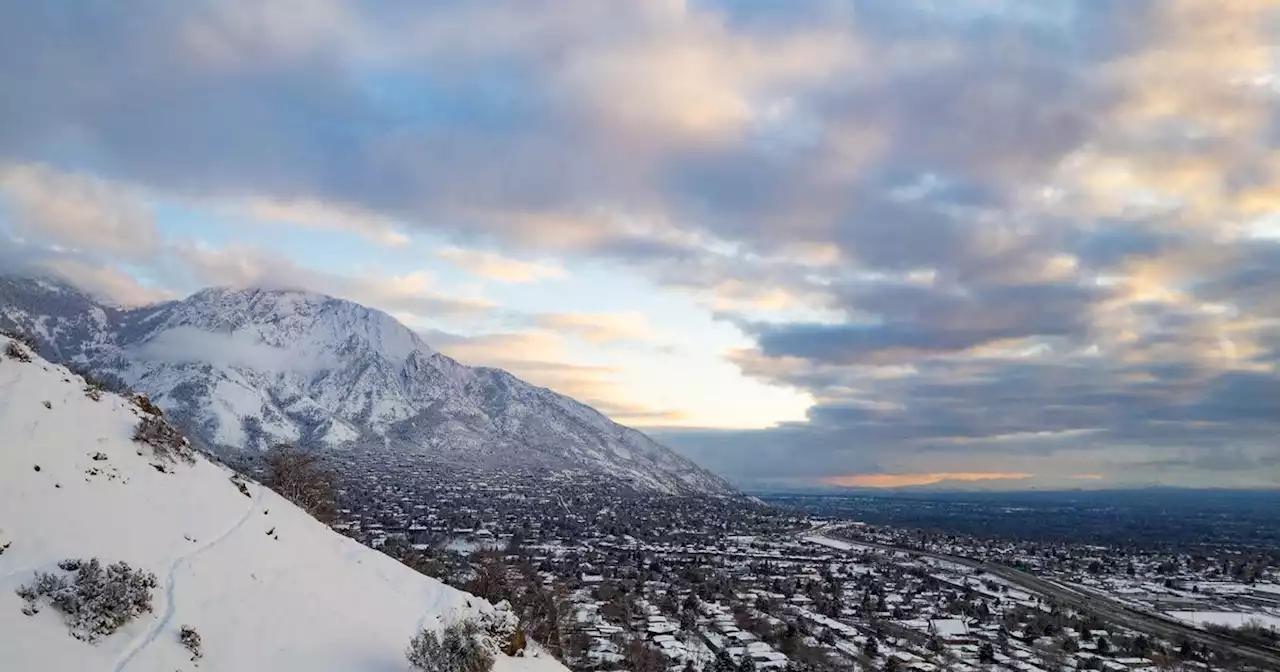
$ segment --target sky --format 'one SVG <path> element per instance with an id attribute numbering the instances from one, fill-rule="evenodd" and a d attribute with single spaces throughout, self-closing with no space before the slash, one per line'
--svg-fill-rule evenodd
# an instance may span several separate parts
<path id="1" fill-rule="evenodd" d="M 385 309 L 461 362 L 497 366 L 593 405 L 743 485 L 764 487 L 925 485 L 988 488 L 1280 487 L 1280 80 L 1277 75 L 1280 10 L 1274 0 L 809 0 L 486 0 L 163 0 L 0 3 L 0 268 L 57 275 L 122 305 L 172 299 L 209 285 L 303 288 Z"/>

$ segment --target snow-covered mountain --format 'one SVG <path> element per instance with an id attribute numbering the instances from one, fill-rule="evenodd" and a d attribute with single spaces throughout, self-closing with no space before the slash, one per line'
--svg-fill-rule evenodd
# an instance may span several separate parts
<path id="1" fill-rule="evenodd" d="M 547 389 L 532 386 L 499 369 L 466 366 L 432 349 L 412 331 L 387 314 L 347 301 L 303 291 L 206 289 L 183 300 L 126 310 L 108 306 L 73 288 L 45 279 L 0 277 L 0 323 L 41 339 L 41 351 L 56 361 L 87 368 L 96 375 L 118 376 L 131 388 L 146 393 L 203 444 L 226 450 L 261 449 L 278 442 L 336 449 L 357 445 L 377 444 L 467 463 L 588 468 L 650 490 L 674 493 L 721 493 L 733 490 L 725 482 L 635 430 L 618 425 L 591 408 Z"/>
<path id="2" fill-rule="evenodd" d="M 143 412 L 124 398 L 109 394 L 90 398 L 80 377 L 38 358 L 26 363 L 4 352 L 10 339 L 0 339 L 0 669 L 15 671 L 192 672 L 406 670 L 405 648 L 415 632 L 457 619 L 494 617 L 495 608 L 479 598 L 446 586 L 330 530 L 282 498 L 253 482 L 233 482 L 229 471 L 195 454 L 192 461 L 167 459 L 131 438 Z M 118 561 L 155 576 L 149 609 L 136 608 L 136 617 L 92 643 L 72 637 L 62 609 L 37 600 L 38 612 L 15 593 L 42 572 L 63 575 L 58 564 L 69 558 L 98 558 L 104 566 Z M 498 654 L 494 672 L 560 672 L 566 668 L 547 656 L 506 657 Z M 199 634 L 199 661 L 180 641 L 184 626 Z M 112 597 L 109 591 L 75 606 L 82 613 Z"/>

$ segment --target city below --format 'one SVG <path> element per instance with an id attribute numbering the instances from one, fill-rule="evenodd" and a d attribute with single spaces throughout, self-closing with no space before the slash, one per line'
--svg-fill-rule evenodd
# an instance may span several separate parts
<path id="1" fill-rule="evenodd" d="M 1148 492 L 789 495 L 674 497 L 636 492 L 585 473 L 480 472 L 367 450 L 340 457 L 343 477 L 337 529 L 418 569 L 487 599 L 545 615 L 530 622 L 531 634 L 574 670 L 1012 670 L 1280 670 L 1280 554 L 1275 545 L 1280 498 L 1270 493 L 1153 490 Z"/>

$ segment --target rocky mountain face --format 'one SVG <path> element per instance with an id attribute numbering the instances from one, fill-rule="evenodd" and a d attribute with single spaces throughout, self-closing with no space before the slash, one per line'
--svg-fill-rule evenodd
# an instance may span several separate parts
<path id="1" fill-rule="evenodd" d="M 124 384 L 147 395 L 205 445 L 220 451 L 261 450 L 278 442 L 335 450 L 373 444 L 452 461 L 495 466 L 516 463 L 550 468 L 587 468 L 649 490 L 673 493 L 731 493 L 730 485 L 637 431 L 617 424 L 593 409 L 548 389 L 532 386 L 499 369 L 466 366 L 430 348 L 418 335 L 385 313 L 348 301 L 301 291 L 206 289 L 183 300 L 132 309 L 113 308 L 69 286 L 43 279 L 0 277 L 0 325 L 35 336 L 44 355 L 103 377 L 118 377 Z"/>

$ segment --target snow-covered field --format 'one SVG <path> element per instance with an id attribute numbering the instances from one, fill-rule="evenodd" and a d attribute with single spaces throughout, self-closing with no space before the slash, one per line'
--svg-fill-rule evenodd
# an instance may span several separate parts
<path id="1" fill-rule="evenodd" d="M 1207 625 L 1212 624 L 1238 628 L 1252 621 L 1256 621 L 1266 627 L 1280 629 L 1280 616 L 1261 613 L 1229 612 L 1220 611 L 1171 611 L 1166 614 L 1175 619 L 1198 625 Z"/>
<path id="2" fill-rule="evenodd" d="M 879 551 L 880 549 L 876 547 L 863 544 L 848 542 L 823 536 L 817 536 L 811 535 L 801 537 L 802 541 L 838 550 L 846 551 L 857 550 Z"/>
<path id="3" fill-rule="evenodd" d="M 139 412 L 126 400 L 109 393 L 96 403 L 85 396 L 81 379 L 39 359 L 27 364 L 5 357 L 0 363 L 0 547 L 10 544 L 0 557 L 0 669 L 15 672 L 169 672 L 198 669 L 179 641 L 179 628 L 190 625 L 201 635 L 203 656 L 197 667 L 203 672 L 394 672 L 408 670 L 403 651 L 417 629 L 493 609 L 484 601 L 446 586 L 334 532 L 265 488 L 249 482 L 247 497 L 229 479 L 230 471 L 200 458 L 193 466 L 178 461 L 159 471 L 152 450 L 130 440 Z M 62 559 L 91 557 L 110 563 L 120 561 L 154 572 L 160 583 L 153 596 L 153 610 L 94 644 L 72 638 L 59 613 L 49 605 L 33 616 L 24 615 L 15 589 L 31 580 L 35 570 L 52 570 Z M 500 672 L 552 672 L 566 669 L 549 657 L 499 658 L 494 669 Z M 0 353 L 9 340 L 0 336 Z"/>
<path id="4" fill-rule="evenodd" d="M 817 536 L 804 536 L 801 541 L 839 550 L 848 551 L 853 549 L 854 546 L 846 542 L 825 537 Z"/>

